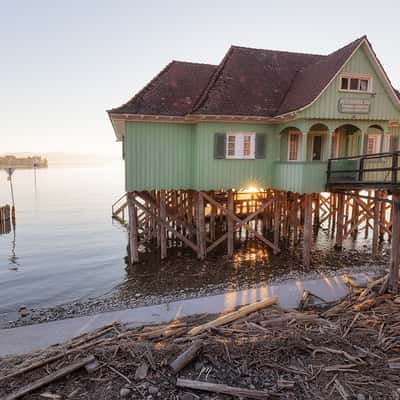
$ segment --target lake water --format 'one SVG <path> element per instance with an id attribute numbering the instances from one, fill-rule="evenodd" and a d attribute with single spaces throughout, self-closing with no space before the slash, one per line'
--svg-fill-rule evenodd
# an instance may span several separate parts
<path id="1" fill-rule="evenodd" d="M 118 161 L 107 165 L 93 166 L 57 166 L 36 171 L 36 184 L 33 170 L 16 170 L 13 177 L 16 207 L 16 217 L 15 246 L 13 232 L 0 236 L 0 315 L 15 310 L 22 304 L 31 307 L 53 305 L 105 293 L 123 280 L 126 276 L 124 259 L 126 255 L 127 233 L 125 228 L 111 219 L 111 205 L 124 191 L 123 163 Z M 11 203 L 9 185 L 5 172 L 0 169 L 0 205 Z"/>

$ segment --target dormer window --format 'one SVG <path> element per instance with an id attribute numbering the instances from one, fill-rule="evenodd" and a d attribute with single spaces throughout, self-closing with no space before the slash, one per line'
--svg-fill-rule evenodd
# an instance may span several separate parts
<path id="1" fill-rule="evenodd" d="M 372 92 L 372 80 L 370 76 L 366 75 L 343 74 L 345 75 L 341 75 L 340 88 L 341 91 L 362 92 Z"/>

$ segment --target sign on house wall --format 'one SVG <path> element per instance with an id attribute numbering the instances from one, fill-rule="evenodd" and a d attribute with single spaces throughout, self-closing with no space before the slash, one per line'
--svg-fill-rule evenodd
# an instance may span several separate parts
<path id="1" fill-rule="evenodd" d="M 369 99 L 347 98 L 340 98 L 338 102 L 338 111 L 342 113 L 361 114 L 367 114 L 370 112 L 370 108 L 371 102 Z"/>

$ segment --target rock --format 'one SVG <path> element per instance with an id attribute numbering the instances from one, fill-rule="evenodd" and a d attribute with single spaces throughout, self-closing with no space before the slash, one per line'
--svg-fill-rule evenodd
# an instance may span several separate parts
<path id="1" fill-rule="evenodd" d="M 18 310 L 20 312 L 24 310 L 27 310 L 27 307 L 25 305 L 21 305 Z"/>
<path id="2" fill-rule="evenodd" d="M 149 394 L 154 395 L 158 393 L 159 392 L 159 388 L 157 386 L 151 385 L 148 388 L 148 390 Z"/>
<path id="3" fill-rule="evenodd" d="M 124 387 L 120 389 L 120 397 L 122 398 L 126 398 L 131 393 L 131 389 L 127 388 L 128 387 Z"/>
<path id="4" fill-rule="evenodd" d="M 147 363 L 143 362 L 137 369 L 135 373 L 135 380 L 142 380 L 146 378 L 148 373 L 149 366 Z"/>

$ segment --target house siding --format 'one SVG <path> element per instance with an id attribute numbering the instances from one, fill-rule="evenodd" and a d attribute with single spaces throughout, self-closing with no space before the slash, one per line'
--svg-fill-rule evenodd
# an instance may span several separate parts
<path id="1" fill-rule="evenodd" d="M 372 75 L 373 81 L 373 89 L 374 95 L 357 93 L 342 92 L 339 90 L 340 86 L 340 74 L 333 81 L 317 101 L 300 113 L 300 118 L 318 118 L 355 120 L 398 120 L 400 117 L 400 110 L 394 104 L 388 94 L 386 89 L 381 81 L 362 46 L 361 46 L 345 65 L 342 69 L 341 73 L 360 73 Z M 356 116 L 350 113 L 342 113 L 338 111 L 338 102 L 340 98 L 354 98 L 367 99 L 371 101 L 370 113 L 366 114 L 357 114 Z"/>
<path id="2" fill-rule="evenodd" d="M 125 146 L 126 186 L 126 191 L 141 190 L 168 189 L 191 189 L 192 183 L 193 126 L 184 124 L 160 123 L 149 123 L 127 122 L 124 142 Z"/>

